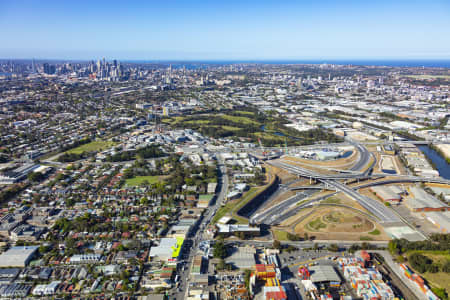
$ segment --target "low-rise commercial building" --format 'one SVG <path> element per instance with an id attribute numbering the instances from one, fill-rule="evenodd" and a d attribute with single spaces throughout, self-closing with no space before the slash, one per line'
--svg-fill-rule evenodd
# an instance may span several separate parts
<path id="1" fill-rule="evenodd" d="M 34 256 L 38 250 L 38 246 L 15 246 L 6 251 L 0 255 L 0 267 L 23 267 L 27 266 Z"/>

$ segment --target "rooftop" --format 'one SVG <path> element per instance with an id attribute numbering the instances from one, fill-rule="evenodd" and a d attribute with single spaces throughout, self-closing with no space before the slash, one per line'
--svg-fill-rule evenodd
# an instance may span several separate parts
<path id="1" fill-rule="evenodd" d="M 311 281 L 314 283 L 325 282 L 341 282 L 340 278 L 332 266 L 326 265 L 316 265 L 318 266 L 313 266 L 309 268 Z"/>
<path id="2" fill-rule="evenodd" d="M 38 249 L 38 246 L 17 246 L 11 248 L 0 255 L 0 267 L 9 267 L 22 266 L 26 266 L 31 258 Z"/>
<path id="3" fill-rule="evenodd" d="M 410 207 L 414 209 L 419 208 L 423 208 L 427 207 L 432 208 L 436 208 L 447 207 L 447 205 L 428 193 L 424 190 L 421 188 L 415 187 L 411 187 L 413 188 L 410 188 L 411 195 L 407 198 L 407 202 Z"/>

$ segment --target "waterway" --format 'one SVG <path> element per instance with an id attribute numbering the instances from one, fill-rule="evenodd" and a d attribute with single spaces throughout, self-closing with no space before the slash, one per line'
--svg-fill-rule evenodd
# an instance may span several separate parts
<path id="1" fill-rule="evenodd" d="M 259 128 L 262 130 L 269 133 L 282 137 L 287 137 L 294 140 L 302 140 L 301 138 L 297 137 L 290 136 L 286 136 L 285 134 L 281 132 L 275 131 L 266 130 L 265 125 L 263 125 Z"/>
<path id="2" fill-rule="evenodd" d="M 450 164 L 447 163 L 445 159 L 434 150 L 432 149 L 427 145 L 421 145 L 417 147 L 434 163 L 434 164 L 441 177 L 446 179 L 450 179 Z"/>
<path id="3" fill-rule="evenodd" d="M 262 130 L 266 132 L 267 132 L 272 133 L 278 136 L 285 136 L 283 133 L 274 131 L 268 131 L 268 130 L 266 131 L 265 126 L 266 125 L 263 125 L 259 128 Z"/>

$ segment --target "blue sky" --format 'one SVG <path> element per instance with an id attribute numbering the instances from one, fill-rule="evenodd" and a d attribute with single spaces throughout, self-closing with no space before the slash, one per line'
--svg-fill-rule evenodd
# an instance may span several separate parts
<path id="1" fill-rule="evenodd" d="M 195 1 L 162 0 L 158 1 L 92 1 L 76 0 L 41 1 L 0 0 L 0 58 L 11 58 L 93 59 L 100 57 L 123 59 L 162 60 L 212 60 L 219 59 L 242 60 L 295 59 L 450 59 L 450 0 L 407 1 L 383 0 L 335 1 L 318 0 L 302 1 Z"/>

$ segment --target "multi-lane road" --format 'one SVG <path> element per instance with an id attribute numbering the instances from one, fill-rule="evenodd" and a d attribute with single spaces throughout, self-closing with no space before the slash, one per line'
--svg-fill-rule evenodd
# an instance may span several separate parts
<path id="1" fill-rule="evenodd" d="M 315 192 L 310 190 L 306 191 L 300 192 L 293 196 L 281 202 L 274 206 L 267 208 L 263 211 L 255 213 L 251 218 L 251 223 L 256 223 L 273 224 L 277 223 L 277 220 L 287 212 L 292 210 L 296 208 L 298 202 L 312 195 Z"/>
<path id="2" fill-rule="evenodd" d="M 192 262 L 193 258 L 199 250 L 199 246 L 200 242 L 204 240 L 205 234 L 205 229 L 208 224 L 210 224 L 211 220 L 223 202 L 226 194 L 228 190 L 228 186 L 229 182 L 228 177 L 226 173 L 226 167 L 221 159 L 218 156 L 219 170 L 219 176 L 220 182 L 219 187 L 220 189 L 218 193 L 214 204 L 208 208 L 196 230 L 193 234 L 193 238 L 188 241 L 192 244 L 192 246 L 188 245 L 183 251 L 186 258 L 184 261 L 185 263 L 185 268 L 182 272 L 179 286 L 179 290 L 176 290 L 175 295 L 175 299 L 187 299 L 187 286 L 189 279 Z"/>
<path id="3" fill-rule="evenodd" d="M 358 161 L 355 165 L 350 168 L 351 171 L 361 171 L 369 162 L 372 155 L 365 147 L 359 144 L 353 142 L 349 142 L 359 151 L 360 156 Z M 372 163 L 367 169 L 364 173 L 365 175 L 369 174 L 376 162 L 375 158 Z"/>

